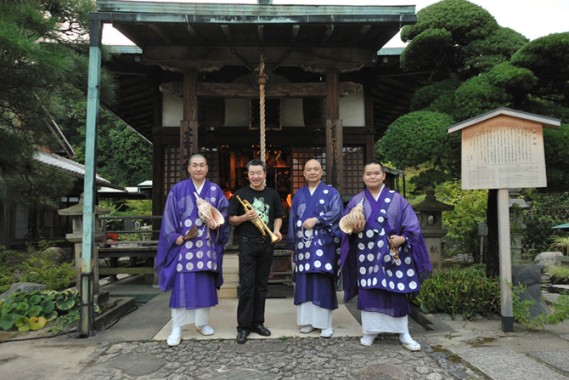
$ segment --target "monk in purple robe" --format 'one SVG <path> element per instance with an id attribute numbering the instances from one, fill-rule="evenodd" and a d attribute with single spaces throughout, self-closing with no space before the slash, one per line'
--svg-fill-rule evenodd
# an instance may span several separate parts
<path id="1" fill-rule="evenodd" d="M 419 351 L 422 347 L 409 335 L 408 318 L 411 311 L 409 295 L 419 291 L 421 281 L 433 270 L 417 216 L 407 200 L 398 193 L 387 188 L 384 184 L 386 174 L 379 163 L 370 163 L 365 166 L 363 177 L 366 189 L 353 197 L 349 202 L 344 213 L 346 216 L 358 203 L 363 205 L 365 219 L 356 223 L 351 234 L 346 234 L 342 237 L 341 262 L 345 290 L 344 297 L 345 303 L 357 295 L 357 308 L 361 310 L 362 332 L 361 344 L 370 347 L 379 333 L 397 333 L 404 348 L 413 351 Z"/>
<path id="2" fill-rule="evenodd" d="M 196 153 L 190 159 L 188 167 L 190 178 L 175 184 L 168 194 L 161 226 L 155 269 L 159 276 L 159 285 L 163 291 L 172 290 L 170 301 L 172 320 L 172 330 L 167 342 L 169 346 L 177 346 L 181 340 L 181 326 L 194 323 L 199 332 L 204 335 L 212 335 L 215 331 L 208 323 L 209 309 L 218 303 L 217 291 L 223 283 L 222 270 L 222 255 L 225 243 L 229 240 L 230 227 L 228 222 L 221 224 L 207 215 L 200 215 L 197 205 L 198 197 L 214 206 L 227 219 L 228 202 L 221 188 L 216 184 L 206 179 L 208 167 L 205 157 Z"/>
<path id="3" fill-rule="evenodd" d="M 337 274 L 339 266 L 339 252 L 340 234 L 338 223 L 343 211 L 343 204 L 338 191 L 333 187 L 321 181 L 323 173 L 321 165 L 318 161 L 312 159 L 306 162 L 304 168 L 304 176 L 307 184 L 298 190 L 294 195 L 290 212 L 288 235 L 288 243 L 294 250 L 293 260 L 295 264 L 294 274 L 295 284 L 294 304 L 297 305 L 297 322 L 301 333 L 309 333 L 315 329 L 321 329 L 320 337 L 330 338 L 334 331 L 332 325 L 332 311 L 338 308 L 336 290 Z"/>

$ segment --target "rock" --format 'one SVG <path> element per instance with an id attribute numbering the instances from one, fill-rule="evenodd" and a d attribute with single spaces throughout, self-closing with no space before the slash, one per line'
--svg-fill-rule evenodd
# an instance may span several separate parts
<path id="1" fill-rule="evenodd" d="M 9 297 L 12 293 L 19 292 L 28 292 L 36 290 L 41 290 L 46 288 L 47 286 L 42 284 L 22 282 L 23 283 L 13 283 L 9 289 L 5 292 L 1 294 L 0 295 L 0 299 L 5 299 Z"/>
<path id="2" fill-rule="evenodd" d="M 69 261 L 66 252 L 63 248 L 57 247 L 49 247 L 42 251 L 42 254 L 47 256 L 51 258 L 58 265 Z"/>
<path id="3" fill-rule="evenodd" d="M 560 264 L 560 259 L 558 259 L 564 255 L 560 252 L 541 252 L 535 257 L 534 262 L 536 262 L 536 264 L 541 265 L 545 268 L 558 265 Z"/>
<path id="4" fill-rule="evenodd" d="M 533 305 L 530 306 L 530 317 L 534 318 L 543 313 L 547 313 L 548 310 L 543 300 L 541 292 L 541 282 L 542 266 L 535 264 L 530 264 L 526 265 L 514 266 L 512 269 L 512 282 L 515 286 L 521 284 L 525 286 L 525 289 L 519 296 L 522 301 L 528 300 L 533 301 Z"/>

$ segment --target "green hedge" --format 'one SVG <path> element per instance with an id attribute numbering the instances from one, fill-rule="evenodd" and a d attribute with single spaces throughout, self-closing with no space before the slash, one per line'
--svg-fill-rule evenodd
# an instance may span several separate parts
<path id="1" fill-rule="evenodd" d="M 464 319 L 473 319 L 477 314 L 486 317 L 497 313 L 500 309 L 500 287 L 497 279 L 487 277 L 483 266 L 477 265 L 463 269 L 444 269 L 435 273 L 421 285 L 421 291 L 413 301 L 425 313 L 447 313 L 454 319 L 457 314 L 462 314 Z"/>

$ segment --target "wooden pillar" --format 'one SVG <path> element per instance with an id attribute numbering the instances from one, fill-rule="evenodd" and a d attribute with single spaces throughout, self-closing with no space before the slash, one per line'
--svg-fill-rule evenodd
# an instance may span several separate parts
<path id="1" fill-rule="evenodd" d="M 372 89 L 368 87 L 364 87 L 365 116 L 366 142 L 365 163 L 375 161 L 375 137 L 373 105 L 373 98 Z"/>
<path id="2" fill-rule="evenodd" d="M 180 133 L 180 153 L 179 157 L 180 169 L 180 179 L 187 178 L 187 166 L 185 165 L 189 160 L 192 154 L 198 153 L 198 111 L 197 88 L 198 72 L 194 69 L 187 69 L 184 71 L 183 88 L 182 92 L 183 96 L 183 118 L 181 122 Z"/>
<path id="3" fill-rule="evenodd" d="M 509 199 L 508 189 L 498 189 L 498 221 L 499 243 L 499 257 L 500 279 L 501 310 L 502 332 L 513 332 L 514 321 L 513 310 L 512 290 L 511 286 L 512 282 L 511 253 L 510 226 Z"/>
<path id="4" fill-rule="evenodd" d="M 89 337 L 93 333 L 94 317 L 93 307 L 94 303 L 94 282 L 98 280 L 93 271 L 93 267 L 97 268 L 97 252 L 95 248 L 95 233 L 96 225 L 95 218 L 96 172 L 95 168 L 97 160 L 97 127 L 99 114 L 101 70 L 101 57 L 102 21 L 89 19 L 89 54 L 86 125 L 85 140 L 85 169 L 83 199 L 83 215 L 80 272 L 80 280 L 79 287 L 81 303 L 79 327 L 80 337 Z"/>
<path id="5" fill-rule="evenodd" d="M 326 105 L 326 182 L 332 185 L 342 194 L 343 162 L 343 127 L 342 122 L 339 117 L 339 73 L 337 69 L 328 69 L 326 73 L 326 95 L 327 93 Z"/>

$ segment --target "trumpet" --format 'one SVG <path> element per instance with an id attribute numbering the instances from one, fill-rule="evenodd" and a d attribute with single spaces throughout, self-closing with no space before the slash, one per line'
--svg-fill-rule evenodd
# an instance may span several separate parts
<path id="1" fill-rule="evenodd" d="M 257 217 L 256 219 L 252 220 L 252 222 L 259 230 L 263 236 L 269 235 L 271 239 L 271 243 L 275 243 L 279 239 L 270 229 L 261 218 Z M 236 197 L 241 204 L 244 208 L 246 212 L 254 209 L 250 202 L 246 200 L 242 200 L 237 194 Z"/>

